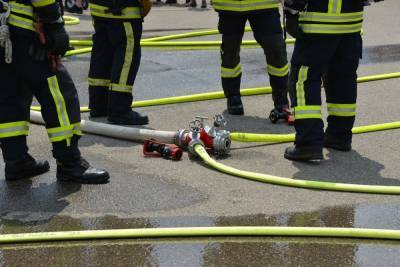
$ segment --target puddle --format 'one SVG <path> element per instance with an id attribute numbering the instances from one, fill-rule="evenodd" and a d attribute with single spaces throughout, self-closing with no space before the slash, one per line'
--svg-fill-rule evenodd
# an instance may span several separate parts
<path id="1" fill-rule="evenodd" d="M 400 259 L 400 243 L 393 241 L 314 238 L 245 237 L 237 238 L 225 238 L 218 238 L 175 239 L 111 240 L 92 242 L 80 242 L 8 245 L 0 246 L 0 266 L 11 266 L 29 264 L 34 266 L 39 265 L 73 266 L 78 265 L 157 266 L 258 266 L 262 265 L 297 266 L 347 266 L 352 265 L 385 266 L 396 265 Z M 303 226 L 326 227 L 354 227 L 392 229 L 400 229 L 400 205 L 359 205 L 328 208 L 310 212 L 288 213 L 267 216 L 262 214 L 256 215 L 228 217 L 201 217 L 147 218 L 127 219 L 110 216 L 98 218 L 74 218 L 55 216 L 47 221 L 27 222 L 3 213 L 0 222 L 0 233 L 9 233 L 49 231 L 95 229 L 146 228 L 163 227 L 216 226 Z"/>

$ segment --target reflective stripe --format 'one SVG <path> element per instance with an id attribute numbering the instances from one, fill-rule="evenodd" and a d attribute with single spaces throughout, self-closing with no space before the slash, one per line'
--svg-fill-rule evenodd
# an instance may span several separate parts
<path id="1" fill-rule="evenodd" d="M 42 7 L 51 5 L 55 3 L 55 0 L 31 0 L 32 5 L 35 7 Z"/>
<path id="2" fill-rule="evenodd" d="M 80 122 L 78 123 L 72 124 L 73 128 L 72 130 L 74 135 L 82 135 L 81 123 Z"/>
<path id="3" fill-rule="evenodd" d="M 335 104 L 329 103 L 327 104 L 328 108 L 328 114 L 331 116 L 347 117 L 351 117 L 356 115 L 356 111 L 357 105 L 355 104 Z"/>
<path id="4" fill-rule="evenodd" d="M 341 12 L 342 6 L 342 0 L 329 0 L 328 9 L 328 13 L 335 13 L 337 14 Z"/>
<path id="5" fill-rule="evenodd" d="M 90 78 L 89 76 L 88 81 L 89 85 L 94 86 L 98 86 L 109 87 L 110 83 L 111 83 L 110 80 L 106 79 L 102 79 Z"/>
<path id="6" fill-rule="evenodd" d="M 12 14 L 9 15 L 8 22 L 9 24 L 16 27 L 21 28 L 35 32 L 34 23 L 34 21 L 30 19 L 20 17 L 16 15 Z"/>
<path id="7" fill-rule="evenodd" d="M 94 16 L 113 19 L 142 19 L 140 9 L 139 7 L 126 7 L 121 10 L 122 15 L 115 15 L 106 11 L 110 8 L 108 7 L 102 6 L 90 3 L 89 2 L 90 12 L 91 10 L 91 15 Z"/>
<path id="8" fill-rule="evenodd" d="M 11 8 L 11 12 L 12 12 L 24 15 L 29 16 L 33 18 L 34 14 L 33 11 L 33 7 L 31 6 L 26 5 L 14 2 L 10 2 L 9 4 Z"/>
<path id="9" fill-rule="evenodd" d="M 133 89 L 133 86 L 131 85 L 112 84 L 111 83 L 110 90 L 110 91 L 126 93 L 132 93 Z"/>
<path id="10" fill-rule="evenodd" d="M 51 76 L 53 77 L 48 78 L 48 83 L 50 91 L 53 97 L 54 102 L 56 107 L 58 117 L 60 126 L 63 127 L 67 127 L 67 129 L 71 129 L 71 126 L 66 107 L 64 98 L 60 90 L 57 78 L 56 76 Z M 59 141 L 63 140 L 67 140 L 67 144 L 69 145 L 70 139 L 71 136 L 64 135 L 64 139 L 59 140 L 57 139 Z"/>
<path id="11" fill-rule="evenodd" d="M 135 38 L 132 26 L 130 22 L 125 22 L 123 23 L 126 37 L 126 46 L 124 62 L 122 68 L 119 81 L 119 85 L 127 85 L 129 75 L 133 59 L 134 53 Z"/>
<path id="12" fill-rule="evenodd" d="M 269 65 L 267 65 L 267 69 L 266 69 L 269 74 L 275 76 L 282 77 L 286 76 L 289 72 L 289 64 L 286 64 L 285 66 L 281 68 L 277 68 L 273 66 Z"/>
<path id="13" fill-rule="evenodd" d="M 28 135 L 29 133 L 29 123 L 26 121 L 17 121 L 19 122 L 4 123 L 0 123 L 0 138 L 4 138 L 11 137 Z"/>
<path id="14" fill-rule="evenodd" d="M 235 78 L 242 74 L 241 64 L 240 63 L 234 68 L 229 68 L 221 67 L 221 77 L 224 78 Z"/>
<path id="15" fill-rule="evenodd" d="M 316 22 L 338 23 L 357 22 L 362 21 L 363 19 L 364 12 L 347 13 L 337 14 L 331 14 L 315 12 L 302 12 L 299 17 L 299 21 Z"/>
<path id="16" fill-rule="evenodd" d="M 325 34 L 336 34 L 353 33 L 360 32 L 362 28 L 362 23 L 359 23 L 355 24 L 346 25 L 348 24 L 341 25 L 339 24 L 332 25 L 326 24 L 301 24 L 299 25 L 300 27 L 304 33 Z"/>
<path id="17" fill-rule="evenodd" d="M 304 106 L 306 105 L 305 98 L 304 84 L 307 80 L 309 67 L 305 66 L 301 66 L 298 76 L 298 80 L 296 84 L 296 92 L 297 102 L 297 106 Z"/>
<path id="18" fill-rule="evenodd" d="M 277 8 L 279 7 L 279 0 L 212 0 L 211 2 L 213 7 L 217 10 L 236 11 L 241 12 L 259 10 Z"/>
<path id="19" fill-rule="evenodd" d="M 322 119 L 321 108 L 321 106 L 296 106 L 294 109 L 294 113 L 295 119 Z"/>
<path id="20" fill-rule="evenodd" d="M 53 128 L 47 129 L 48 135 L 51 142 L 57 142 L 70 139 L 75 135 L 82 135 L 80 123 L 76 123 L 71 125 Z"/>

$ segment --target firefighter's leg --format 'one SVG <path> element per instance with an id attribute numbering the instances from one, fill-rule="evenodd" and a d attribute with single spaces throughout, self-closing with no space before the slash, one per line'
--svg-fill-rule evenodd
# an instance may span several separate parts
<path id="1" fill-rule="evenodd" d="M 342 38 L 335 55 L 333 58 L 328 70 L 326 94 L 328 111 L 328 126 L 326 130 L 325 146 L 340 150 L 347 151 L 351 150 L 352 136 L 352 129 L 354 125 L 356 113 L 357 85 L 357 71 L 359 64 L 359 60 L 362 47 L 360 35 L 349 35 Z"/>
<path id="2" fill-rule="evenodd" d="M 89 84 L 89 101 L 90 115 L 93 117 L 107 116 L 108 100 L 108 96 L 110 84 L 111 69 L 113 54 L 113 48 L 110 41 L 109 41 L 107 29 L 105 24 L 110 22 L 93 19 L 95 31 L 93 38 L 93 45 L 90 64 L 89 76 L 88 80 Z"/>
<path id="3" fill-rule="evenodd" d="M 21 78 L 16 68 L 15 63 L 7 64 L 0 62 L 0 70 L 2 86 L 0 93 L 0 145 L 5 163 L 5 177 L 7 181 L 11 181 L 28 178 L 41 174 L 49 170 L 49 163 L 46 161 L 37 161 L 28 154 L 28 150 L 26 138 L 29 130 L 29 110 L 32 99 L 32 93 L 23 86 Z M 4 58 L 0 52 L 0 58 Z"/>
<path id="4" fill-rule="evenodd" d="M 282 110 L 283 107 L 287 107 L 289 105 L 288 96 L 288 84 L 289 64 L 288 64 L 286 47 L 280 22 L 280 17 L 279 12 L 277 9 L 276 11 L 250 15 L 250 23 L 254 33 L 254 36 L 257 41 L 262 47 L 266 56 L 267 64 L 266 70 L 270 78 L 270 82 L 273 92 L 272 94 L 275 108 Z"/>
<path id="5" fill-rule="evenodd" d="M 114 43 L 115 50 L 113 62 L 112 66 L 111 83 L 109 95 L 109 106 L 108 119 L 111 123 L 133 125 L 141 125 L 148 124 L 148 117 L 132 110 L 131 106 L 133 98 L 133 87 L 139 68 L 141 57 L 141 48 L 140 43 L 142 32 L 142 23 L 139 19 L 134 21 L 120 22 L 115 22 L 110 30 L 114 30 L 111 35 Z"/>
<path id="6" fill-rule="evenodd" d="M 219 31 L 222 35 L 221 56 L 221 77 L 224 93 L 227 98 L 228 112 L 233 115 L 242 115 L 244 112 L 242 103 L 240 97 L 240 88 L 242 72 L 240 61 L 240 47 L 244 33 L 247 16 L 243 15 L 236 15 L 220 13 L 219 16 L 219 23 L 218 27 Z"/>
<path id="7" fill-rule="evenodd" d="M 77 92 L 73 82 L 65 68 L 63 68 L 44 80 L 32 82 L 31 87 L 35 88 L 34 93 L 40 103 L 42 108 L 41 112 L 46 124 L 48 134 L 53 146 L 53 155 L 57 162 L 57 178 L 61 181 L 71 181 L 81 183 L 97 184 L 106 182 L 109 178 L 109 174 L 102 170 L 98 170 L 90 166 L 88 162 L 82 158 L 78 146 L 78 141 L 81 135 L 80 123 L 81 119 L 80 114 L 80 107 Z M 44 66 L 42 71 L 46 73 Z"/>

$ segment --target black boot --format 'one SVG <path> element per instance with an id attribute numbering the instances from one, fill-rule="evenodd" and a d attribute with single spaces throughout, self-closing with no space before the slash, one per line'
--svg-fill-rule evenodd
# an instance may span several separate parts
<path id="1" fill-rule="evenodd" d="M 232 96 L 227 98 L 227 107 L 229 114 L 234 115 L 244 115 L 244 110 L 242 102 L 240 96 Z"/>
<path id="2" fill-rule="evenodd" d="M 352 142 L 348 140 L 341 139 L 333 136 L 329 134 L 325 134 L 324 145 L 324 147 L 333 149 L 341 151 L 351 151 L 352 149 Z"/>
<path id="3" fill-rule="evenodd" d="M 298 161 L 306 161 L 319 160 L 323 160 L 324 158 L 323 157 L 322 148 L 318 147 L 303 147 L 291 146 L 293 147 L 289 147 L 285 150 L 284 157 L 289 160 Z"/>
<path id="4" fill-rule="evenodd" d="M 92 167 L 90 165 L 83 157 L 78 160 L 69 162 L 57 162 L 57 180 L 65 182 L 75 182 L 83 184 L 102 184 L 107 183 L 110 177 L 108 172 L 104 170 L 100 170 Z"/>
<path id="5" fill-rule="evenodd" d="M 108 121 L 113 124 L 128 125 L 145 125 L 149 123 L 149 121 L 148 116 L 144 115 L 141 115 L 140 113 L 131 110 L 126 113 L 121 115 L 115 116 L 113 115 L 108 117 Z"/>
<path id="6" fill-rule="evenodd" d="M 6 161 L 5 166 L 5 179 L 8 181 L 12 181 L 29 178 L 48 172 L 50 168 L 48 161 L 36 161 L 33 157 L 27 154 L 22 158 L 15 161 Z"/>
<path id="7" fill-rule="evenodd" d="M 90 110 L 90 118 L 95 118 L 106 117 L 107 115 L 107 111 L 105 110 Z"/>

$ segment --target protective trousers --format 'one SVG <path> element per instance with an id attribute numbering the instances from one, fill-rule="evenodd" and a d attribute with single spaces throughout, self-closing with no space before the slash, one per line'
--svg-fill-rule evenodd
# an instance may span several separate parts
<path id="1" fill-rule="evenodd" d="M 324 75 L 324 83 L 328 113 L 328 125 L 326 133 L 345 142 L 351 142 L 352 136 L 351 131 L 355 121 L 357 92 L 357 71 L 362 53 L 362 40 L 360 34 L 356 34 L 329 36 L 313 36 L 305 35 L 297 39 L 292 60 L 290 83 L 290 94 L 295 115 L 295 119 L 296 137 L 295 144 L 301 147 L 322 147 L 324 139 L 324 126 L 321 113 L 321 80 Z"/>
<path id="2" fill-rule="evenodd" d="M 89 78 L 89 107 L 94 112 L 117 116 L 125 113 L 131 110 L 133 85 L 139 68 L 141 56 L 141 48 L 140 43 L 142 32 L 142 20 L 136 20 L 125 21 L 119 20 L 103 20 L 93 18 L 94 23 L 95 33 L 93 36 L 93 46 L 90 65 Z"/>
<path id="3" fill-rule="evenodd" d="M 80 153 L 78 147 L 78 139 L 81 134 L 80 125 L 80 107 L 77 92 L 72 80 L 67 72 L 63 67 L 61 70 L 52 72 L 47 61 L 43 62 L 33 61 L 28 53 L 29 47 L 32 42 L 31 38 L 16 36 L 12 37 L 13 49 L 13 60 L 12 64 L 7 64 L 3 61 L 4 55 L 4 50 L 0 49 L 0 77 L 1 82 L 0 99 L 0 139 L 3 156 L 5 161 L 11 161 L 20 159 L 28 150 L 26 140 L 29 130 L 29 121 L 30 107 L 34 95 L 41 105 L 41 112 L 46 125 L 49 138 L 53 145 L 53 156 L 58 160 L 62 162 L 66 162 L 80 158 Z"/>
<path id="4" fill-rule="evenodd" d="M 280 15 L 278 9 L 272 9 L 260 13 L 252 14 L 219 13 L 219 30 L 222 35 L 221 56 L 222 61 L 221 68 L 221 76 L 223 89 L 226 97 L 236 96 L 240 95 L 240 88 L 242 72 L 240 61 L 240 48 L 245 29 L 246 22 L 249 20 L 251 26 L 256 40 L 263 48 L 267 63 L 266 71 L 269 75 L 272 88 L 275 107 L 279 108 L 288 105 L 288 79 L 289 67 L 287 59 L 286 45 L 283 36 L 280 20 Z"/>

